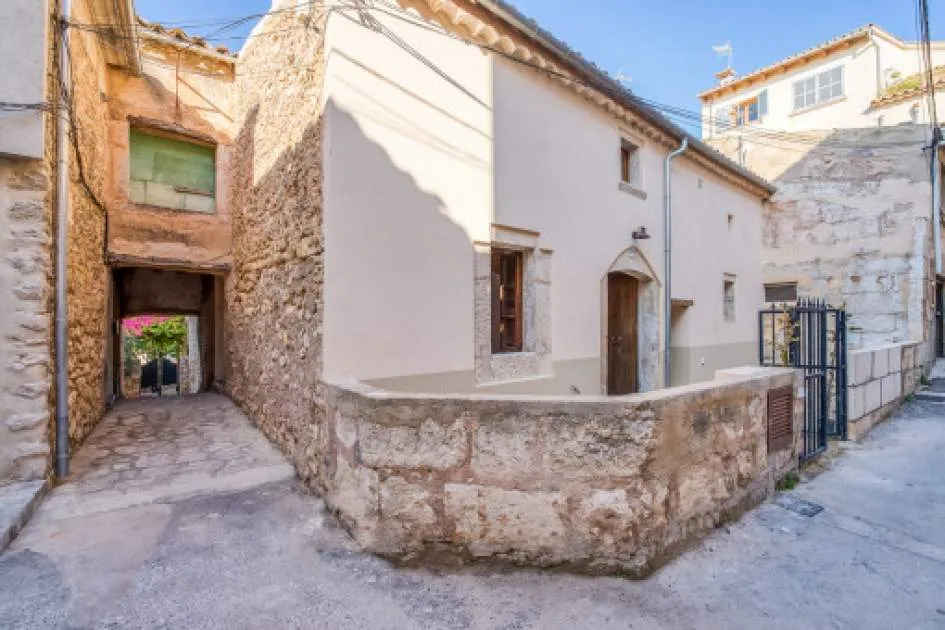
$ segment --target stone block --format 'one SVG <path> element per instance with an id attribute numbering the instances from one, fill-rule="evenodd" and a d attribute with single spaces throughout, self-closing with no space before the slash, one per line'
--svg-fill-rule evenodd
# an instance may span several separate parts
<path id="1" fill-rule="evenodd" d="M 864 415 L 874 411 L 882 406 L 882 393 L 881 380 L 872 380 L 864 386 Z"/>
<path id="2" fill-rule="evenodd" d="M 881 391 L 882 405 L 886 405 L 896 401 L 902 397 L 902 378 L 900 373 L 890 374 L 883 378 L 881 382 Z"/>
<path id="3" fill-rule="evenodd" d="M 561 512 L 567 508 L 560 493 L 541 491 L 519 491 L 461 484 L 446 484 L 444 502 L 446 518 L 456 524 L 452 539 L 459 544 L 464 545 L 472 555 L 479 557 L 509 553 L 539 565 L 550 565 L 561 561 L 567 549 L 566 528 Z"/>
<path id="4" fill-rule="evenodd" d="M 399 476 L 395 476 L 382 481 L 380 489 L 380 514 L 388 535 L 387 546 L 393 546 L 392 551 L 396 551 L 405 546 L 409 546 L 412 541 L 418 542 L 441 539 L 440 524 L 432 504 L 431 493 L 426 487 L 411 483 Z"/>
<path id="5" fill-rule="evenodd" d="M 880 349 L 874 349 L 871 351 L 872 357 L 872 365 L 871 378 L 874 380 L 884 378 L 889 372 L 888 359 L 889 355 L 887 347 Z"/>
<path id="6" fill-rule="evenodd" d="M 542 467 L 547 474 L 569 478 L 625 477 L 638 475 L 643 464 L 656 446 L 655 439 L 653 412 L 648 410 L 621 418 L 611 416 L 579 417 L 565 415 L 547 419 L 542 461 Z"/>
<path id="7" fill-rule="evenodd" d="M 534 477 L 540 464 L 536 451 L 540 426 L 533 418 L 504 417 L 506 418 L 482 419 L 476 430 L 472 460 L 472 469 L 478 480 L 497 479 L 511 480 Z"/>
<path id="8" fill-rule="evenodd" d="M 33 429 L 48 422 L 49 414 L 45 413 L 36 413 L 32 414 L 15 414 L 10 416 L 5 422 L 5 424 L 9 430 L 14 432 L 25 431 Z"/>
<path id="9" fill-rule="evenodd" d="M 871 380 L 872 366 L 872 352 L 867 349 L 848 353 L 848 383 L 855 386 L 862 385 Z"/>
<path id="10" fill-rule="evenodd" d="M 362 461 L 369 466 L 380 468 L 421 468 L 444 469 L 455 467 L 465 461 L 467 450 L 467 429 L 462 419 L 457 419 L 451 424 L 442 424 L 429 419 L 413 426 L 390 426 L 368 421 L 361 422 L 359 443 Z"/>
<path id="11" fill-rule="evenodd" d="M 892 345 L 888 351 L 888 370 L 889 374 L 893 374 L 901 372 L 902 368 L 902 358 L 903 346 L 899 345 Z"/>
<path id="12" fill-rule="evenodd" d="M 915 367 L 916 351 L 916 344 L 906 344 L 902 346 L 901 367 L 903 371 L 908 371 Z"/>
<path id="13" fill-rule="evenodd" d="M 902 373 L 903 393 L 904 397 L 910 395 L 916 391 L 919 381 L 920 370 L 915 368 L 904 369 Z"/>
<path id="14" fill-rule="evenodd" d="M 373 524 L 377 517 L 378 495 L 378 477 L 376 472 L 367 468 L 351 466 L 345 458 L 339 458 L 329 494 L 329 502 L 340 514 L 341 520 L 359 529 L 365 536 L 354 535 L 363 543 L 373 532 Z"/>
<path id="15" fill-rule="evenodd" d="M 866 411 L 865 386 L 848 387 L 848 420 L 855 420 L 865 415 Z"/>

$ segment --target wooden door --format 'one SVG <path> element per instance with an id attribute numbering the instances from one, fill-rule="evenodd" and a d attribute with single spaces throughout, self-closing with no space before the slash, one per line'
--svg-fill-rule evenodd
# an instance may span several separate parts
<path id="1" fill-rule="evenodd" d="M 943 296 L 943 283 L 936 283 L 935 330 L 936 357 L 945 357 L 945 331 L 943 331 L 943 318 L 945 318 L 945 296 Z"/>
<path id="2" fill-rule="evenodd" d="M 623 395 L 638 392 L 638 328 L 637 324 L 638 302 L 638 280 L 623 273 L 613 273 L 608 276 L 608 311 L 607 350 L 608 354 L 607 391 L 608 395 Z"/>

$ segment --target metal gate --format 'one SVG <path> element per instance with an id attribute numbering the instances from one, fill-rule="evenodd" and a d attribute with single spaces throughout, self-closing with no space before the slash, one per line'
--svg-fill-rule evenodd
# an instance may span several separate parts
<path id="1" fill-rule="evenodd" d="M 815 457 L 826 449 L 828 437 L 847 440 L 847 412 L 846 315 L 844 308 L 831 308 L 823 301 L 803 299 L 792 305 L 776 305 L 759 313 L 759 357 L 761 366 L 790 367 L 804 370 L 805 405 L 802 461 Z"/>

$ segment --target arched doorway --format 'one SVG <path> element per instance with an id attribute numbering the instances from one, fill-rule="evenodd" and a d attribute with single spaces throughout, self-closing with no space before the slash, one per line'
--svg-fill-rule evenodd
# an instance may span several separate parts
<path id="1" fill-rule="evenodd" d="M 623 395 L 657 389 L 661 385 L 660 330 L 660 285 L 652 268 L 641 251 L 634 246 L 622 252 L 611 265 L 602 281 L 602 388 L 609 395 Z"/>

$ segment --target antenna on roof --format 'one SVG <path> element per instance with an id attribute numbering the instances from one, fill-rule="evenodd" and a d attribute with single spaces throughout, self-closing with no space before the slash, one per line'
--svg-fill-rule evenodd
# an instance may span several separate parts
<path id="1" fill-rule="evenodd" d="M 715 74 L 716 78 L 720 81 L 721 84 L 725 84 L 734 80 L 735 72 L 732 66 L 733 54 L 733 50 L 730 42 L 727 42 L 721 45 L 712 46 L 712 48 L 719 57 L 725 56 L 727 59 L 727 67 L 723 70 Z"/>
<path id="2" fill-rule="evenodd" d="M 721 45 L 712 46 L 713 52 L 714 50 L 719 57 L 723 56 L 727 57 L 727 69 L 730 70 L 732 69 L 733 54 L 733 50 L 730 42 L 727 42 Z"/>

